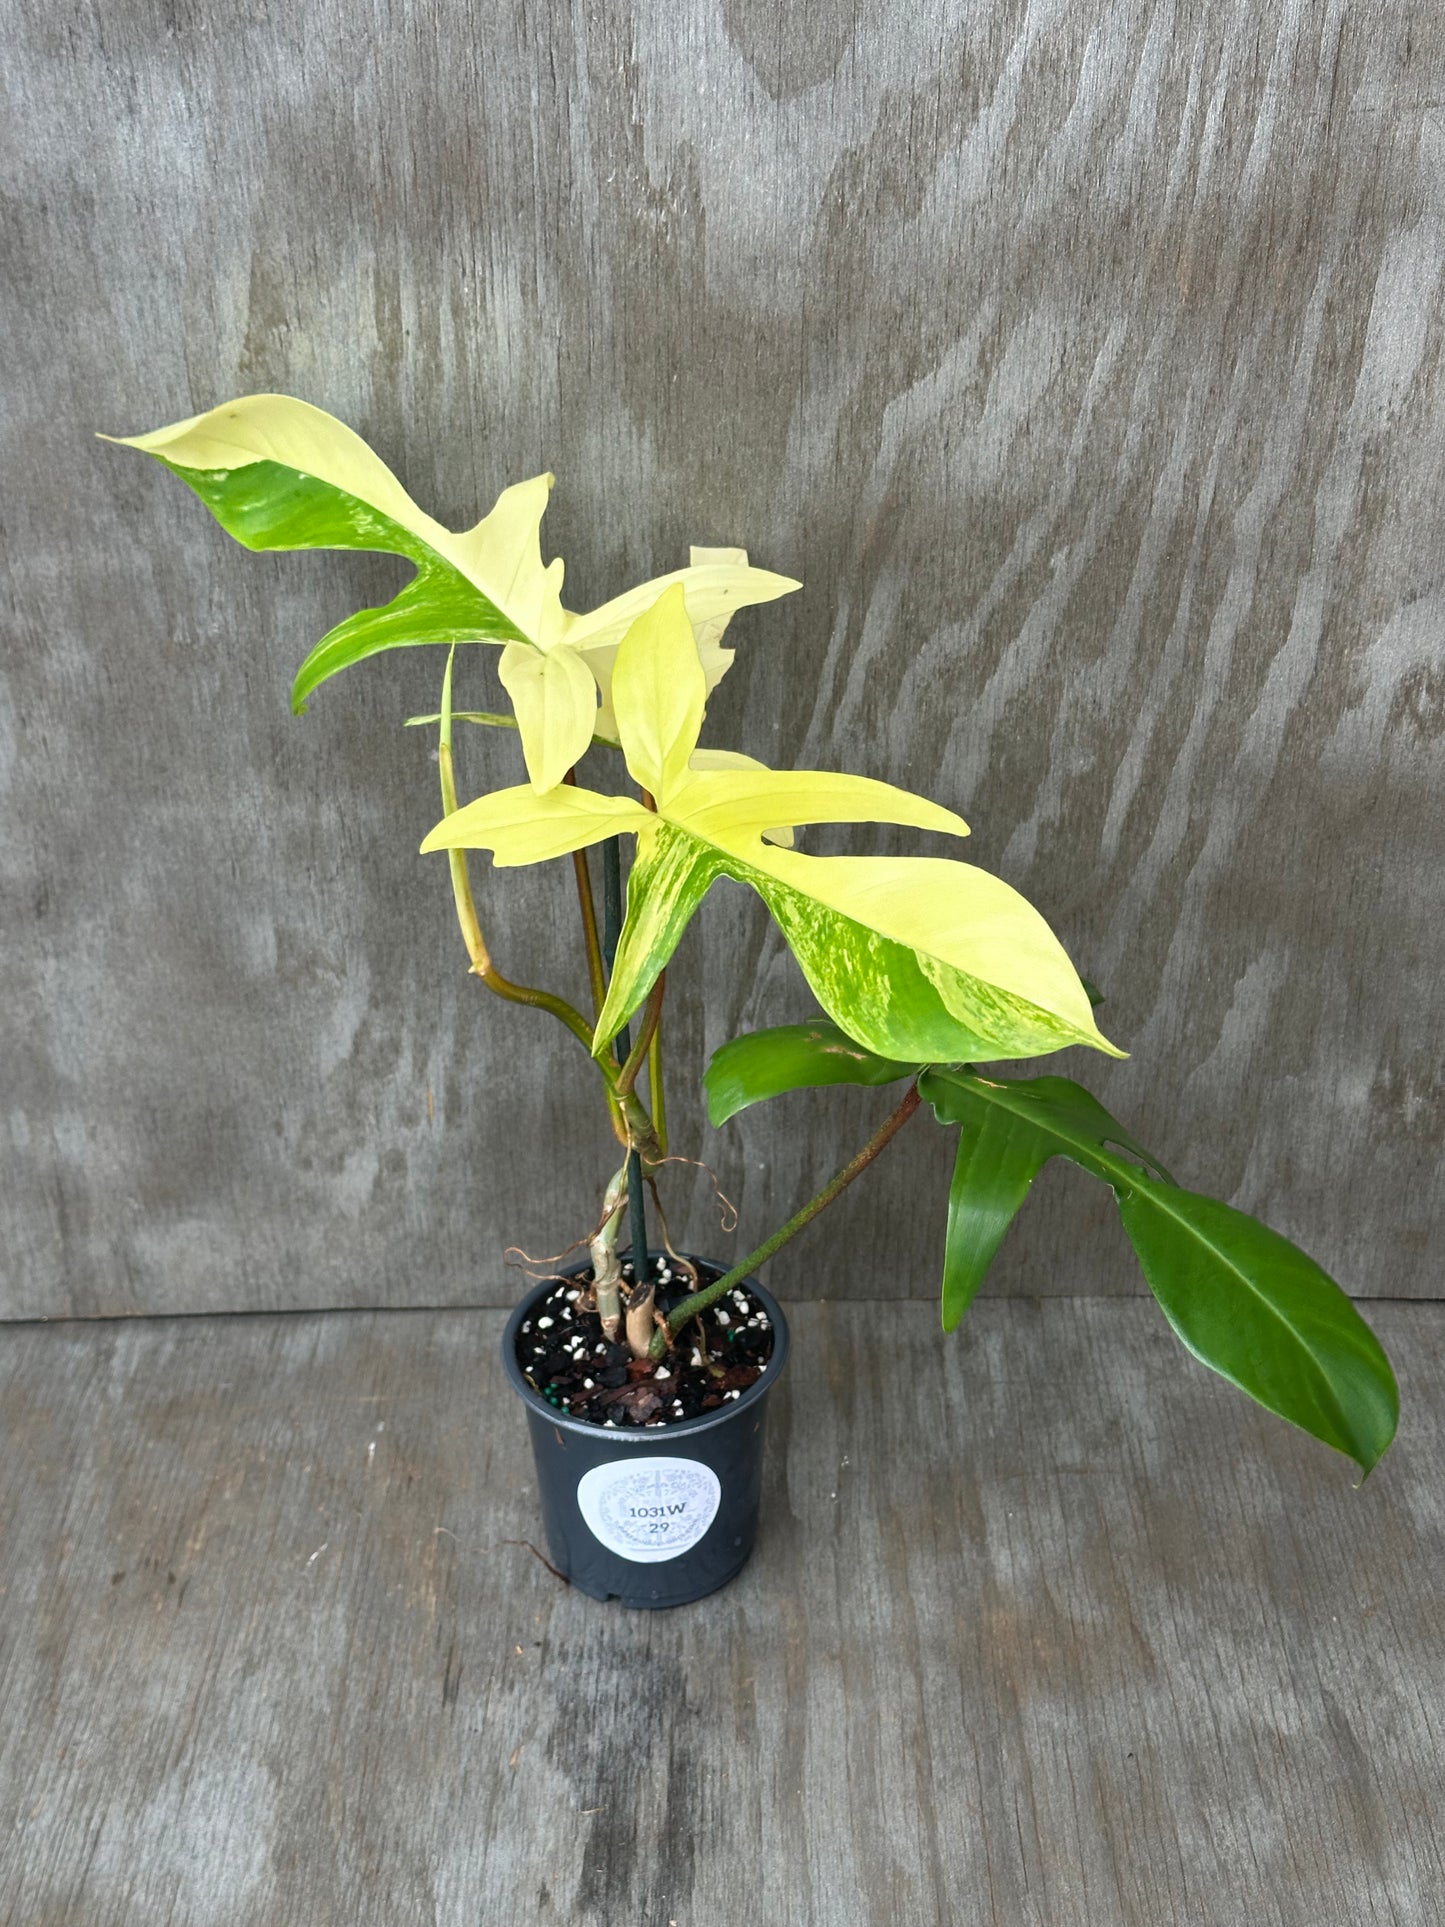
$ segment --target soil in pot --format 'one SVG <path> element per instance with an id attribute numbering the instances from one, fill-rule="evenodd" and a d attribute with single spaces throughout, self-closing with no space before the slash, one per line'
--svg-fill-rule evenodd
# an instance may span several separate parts
<path id="1" fill-rule="evenodd" d="M 517 1363 L 531 1387 L 557 1411 L 605 1429 L 658 1428 L 710 1414 L 737 1400 L 761 1375 L 773 1351 L 774 1335 L 768 1312 L 746 1287 L 738 1286 L 690 1322 L 662 1362 L 634 1359 L 625 1344 L 610 1343 L 590 1302 L 590 1280 L 584 1275 L 561 1279 L 520 1325 L 516 1342 Z M 654 1260 L 658 1308 L 662 1312 L 722 1274 L 699 1263 L 697 1283 L 676 1265 Z M 631 1266 L 624 1263 L 624 1277 L 631 1286 Z"/>

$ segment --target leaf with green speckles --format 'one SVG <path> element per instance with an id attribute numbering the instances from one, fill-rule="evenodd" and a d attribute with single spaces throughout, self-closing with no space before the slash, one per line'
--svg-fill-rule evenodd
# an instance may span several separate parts
<path id="1" fill-rule="evenodd" d="M 671 589 L 631 627 L 618 652 L 612 692 L 628 772 L 657 806 L 626 825 L 640 836 L 616 964 L 593 1042 L 601 1054 L 652 986 L 710 885 L 722 875 L 756 889 L 774 915 L 820 1004 L 850 1037 L 883 1057 L 916 1062 L 1033 1057 L 1077 1042 L 1120 1055 L 1096 1030 L 1088 997 L 1062 947 L 1039 913 L 999 878 L 952 859 L 815 857 L 766 842 L 776 828 L 828 822 L 889 822 L 961 836 L 968 828 L 952 811 L 885 783 L 827 772 L 692 767 L 705 696 L 704 680 L 680 588 Z M 497 791 L 459 809 L 432 832 L 422 849 L 483 848 L 503 867 L 596 839 L 595 824 L 624 801 L 572 788 L 522 805 L 520 790 Z"/>

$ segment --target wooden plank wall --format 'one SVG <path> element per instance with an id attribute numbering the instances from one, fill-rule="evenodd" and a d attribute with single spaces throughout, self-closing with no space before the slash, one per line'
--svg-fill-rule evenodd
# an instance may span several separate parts
<path id="1" fill-rule="evenodd" d="M 401 717 L 434 704 L 440 665 L 429 651 L 348 674 L 293 723 L 284 691 L 305 646 L 399 571 L 376 559 L 247 557 L 159 470 L 97 443 L 259 388 L 295 391 L 357 425 L 435 513 L 463 525 L 508 481 L 552 466 L 561 477 L 547 525 L 579 606 L 682 559 L 689 541 L 736 542 L 807 583 L 791 604 L 749 619 L 712 739 L 924 786 L 971 818 L 975 856 L 1030 892 L 1110 996 L 1105 1013 L 1132 1060 L 1074 1065 L 1182 1175 L 1269 1215 L 1364 1294 L 1433 1294 L 1445 1117 L 1441 735 L 1445 19 L 1413 5 L 1180 0 L 764 2 L 254 0 L 12 0 L 4 42 L 5 640 L 1 689 L 0 1307 L 8 1316 L 507 1301 L 506 1243 L 549 1253 L 586 1229 L 608 1152 L 573 1046 L 467 983 L 438 865 L 414 854 L 436 811 L 433 761 Z M 769 1228 L 865 1134 L 878 1097 L 804 1098 L 714 1136 L 691 1095 L 706 1052 L 740 1026 L 804 1013 L 800 980 L 736 891 L 711 905 L 679 968 L 671 1040 L 678 1147 L 713 1163 L 752 1235 Z M 794 1294 L 927 1296 L 934 1288 L 948 1147 L 924 1124 L 776 1276 Z M 1102 1199 L 1052 1173 L 996 1273 L 1000 1290 L 1112 1292 L 1136 1288 Z M 569 908 L 563 887 L 506 876 L 484 887 L 498 954 L 517 973 L 542 970 Z M 677 1172 L 677 1232 L 718 1250 L 703 1179 Z M 467 764 L 474 787 L 512 768 L 512 746 L 488 740 Z M 493 693 L 481 651 L 466 695 Z"/>

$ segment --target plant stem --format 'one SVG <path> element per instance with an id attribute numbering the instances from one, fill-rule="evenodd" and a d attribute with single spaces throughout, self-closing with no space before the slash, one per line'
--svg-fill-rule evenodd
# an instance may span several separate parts
<path id="1" fill-rule="evenodd" d="M 916 1084 L 911 1084 L 903 1100 L 859 1153 L 813 1198 L 765 1242 L 717 1280 L 679 1303 L 668 1315 L 665 1328 L 659 1327 L 651 1342 L 650 1355 L 655 1361 L 665 1356 L 669 1344 L 691 1318 L 706 1310 L 766 1261 L 832 1203 L 879 1154 L 919 1107 L 920 1095 Z"/>
<path id="2" fill-rule="evenodd" d="M 614 1343 L 623 1327 L 623 1309 L 621 1295 L 621 1274 L 615 1250 L 621 1215 L 623 1187 L 626 1181 L 626 1165 L 610 1179 L 605 1195 L 602 1223 L 590 1242 L 595 1301 L 604 1335 Z"/>
<path id="3" fill-rule="evenodd" d="M 620 838 L 612 835 L 603 841 L 603 955 L 609 977 L 612 973 L 623 921 L 622 906 Z M 649 1277 L 648 1251 L 641 1157 L 636 1147 L 630 1147 L 627 1164 L 627 1182 L 635 1293 L 646 1290 Z M 629 1029 L 624 1025 L 618 1034 L 617 1049 L 624 1062 L 630 1061 L 631 1051 Z M 631 1097 L 631 1085 L 621 1095 Z"/>
<path id="4" fill-rule="evenodd" d="M 659 974 L 649 995 L 637 1041 L 626 1054 L 617 1081 L 617 1091 L 624 1095 L 633 1090 L 638 1076 L 647 1058 L 660 1021 L 667 973 L 663 969 Z"/>
<path id="5" fill-rule="evenodd" d="M 447 852 L 458 920 L 474 971 L 491 991 L 509 1001 L 548 1011 L 565 1024 L 591 1054 L 593 1029 L 573 1006 L 554 994 L 511 982 L 496 968 L 484 939 L 471 890 L 465 851 L 453 849 Z M 450 816 L 457 808 L 451 737 L 451 683 L 454 645 L 444 675 L 438 756 L 444 812 Z"/>
<path id="6" fill-rule="evenodd" d="M 649 1052 L 649 1085 L 650 1107 L 655 1131 L 662 1155 L 666 1157 L 668 1145 L 666 1121 L 662 1057 L 662 1029 L 660 1020 L 653 1034 Z"/>
<path id="7" fill-rule="evenodd" d="M 627 1305 L 624 1328 L 626 1343 L 633 1357 L 640 1360 L 649 1358 L 651 1339 L 656 1329 L 655 1306 L 655 1287 L 650 1280 L 643 1292 L 634 1292 Z"/>

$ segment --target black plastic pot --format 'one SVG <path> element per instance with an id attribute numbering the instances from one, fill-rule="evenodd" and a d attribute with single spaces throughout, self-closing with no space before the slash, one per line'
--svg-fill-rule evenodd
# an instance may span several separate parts
<path id="1" fill-rule="evenodd" d="M 539 1284 L 513 1311 L 503 1339 L 503 1363 L 509 1380 L 526 1407 L 550 1555 L 555 1567 L 586 1595 L 636 1608 L 663 1608 L 688 1603 L 721 1588 L 741 1570 L 753 1548 L 759 1511 L 765 1414 L 768 1398 L 786 1363 L 789 1333 L 783 1312 L 771 1295 L 752 1278 L 744 1283 L 768 1313 L 773 1333 L 773 1352 L 763 1375 L 739 1398 L 718 1411 L 668 1426 L 605 1428 L 559 1413 L 532 1388 L 517 1363 L 516 1342 L 521 1325 L 553 1288 L 556 1279 Z M 570 1267 L 565 1276 L 586 1271 L 586 1262 Z"/>

